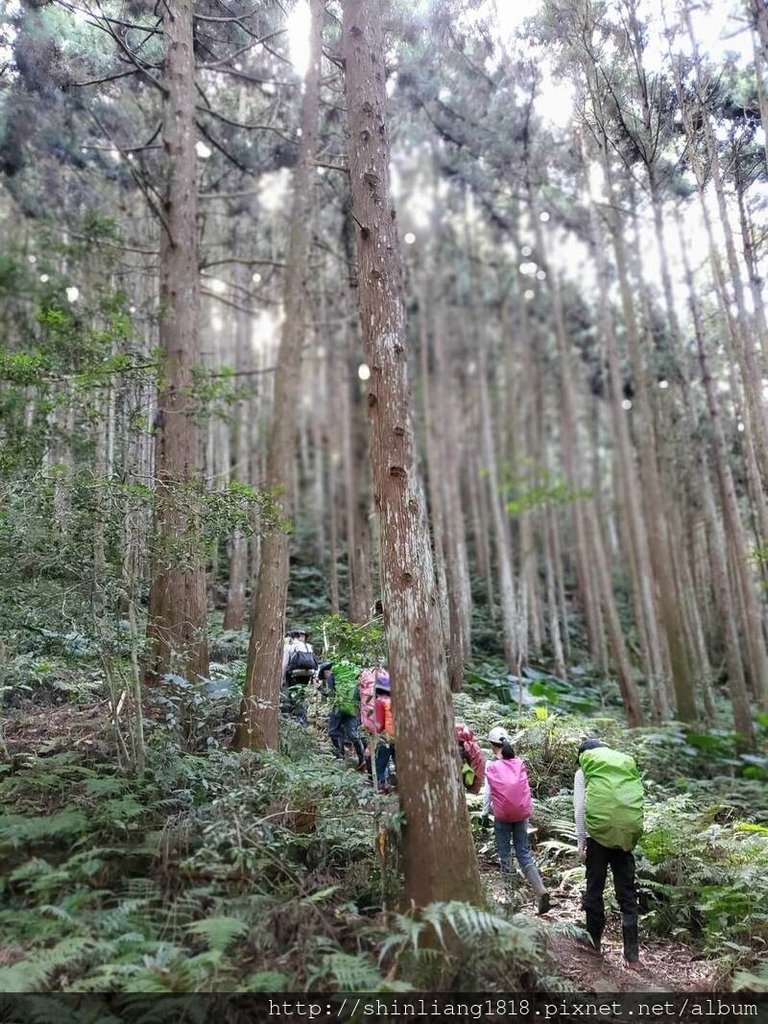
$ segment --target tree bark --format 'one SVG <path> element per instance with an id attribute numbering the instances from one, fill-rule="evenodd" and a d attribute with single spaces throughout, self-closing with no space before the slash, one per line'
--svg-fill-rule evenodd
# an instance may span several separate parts
<path id="1" fill-rule="evenodd" d="M 199 291 L 195 106 L 196 102 L 192 0 L 171 0 L 162 7 L 166 50 L 164 70 L 163 143 L 169 165 L 160 236 L 160 294 L 159 339 L 162 356 L 162 372 L 156 419 L 155 454 L 156 493 L 154 561 L 147 632 L 150 643 L 148 678 L 152 682 L 172 670 L 189 679 L 208 676 L 206 575 L 204 553 L 200 537 L 201 441 L 196 419 L 195 373 L 201 366 L 199 327 Z"/>
<path id="2" fill-rule="evenodd" d="M 461 403 L 455 389 L 453 376 L 449 371 L 446 347 L 446 327 L 440 302 L 433 295 L 433 347 L 435 362 L 435 383 L 437 392 L 441 397 L 441 408 L 455 411 L 456 415 L 444 415 L 440 435 L 440 463 L 442 470 L 440 483 L 445 518 L 448 594 L 451 643 L 456 642 L 452 634 L 458 633 L 456 658 L 460 656 L 462 666 L 471 649 L 472 598 L 466 535 L 465 514 L 461 497 L 461 478 L 462 448 L 460 441 Z M 433 283 L 433 287 L 437 287 L 439 275 Z"/>
<path id="3" fill-rule="evenodd" d="M 276 495 L 283 518 L 290 520 L 294 511 L 292 503 L 292 481 L 296 452 L 298 411 L 295 401 L 295 377 L 301 363 L 303 336 L 302 306 L 308 263 L 311 207 L 315 172 L 313 164 L 318 122 L 324 0 L 311 0 L 311 57 L 305 80 L 299 159 L 294 174 L 284 299 L 285 316 L 282 328 L 274 378 L 274 399 L 267 461 L 265 489 Z M 289 580 L 289 534 L 283 529 L 274 529 L 263 538 L 255 595 L 245 688 L 235 740 L 237 747 L 256 749 L 277 748 L 279 741 L 279 697 L 281 682 L 282 641 Z"/>
<path id="4" fill-rule="evenodd" d="M 403 834 L 406 899 L 422 906 L 436 900 L 481 901 L 482 892 L 466 805 L 456 765 L 453 711 L 440 633 L 433 567 L 421 485 L 417 471 L 407 367 L 407 331 L 402 289 L 399 244 L 389 197 L 389 145 L 387 132 L 384 51 L 378 0 L 344 0 L 343 49 L 345 58 L 350 170 L 354 213 L 359 229 L 360 306 L 366 355 L 371 372 L 367 398 L 376 505 L 380 519 L 381 573 L 397 736 L 401 804 L 406 820 Z M 447 835 L 451 835 L 451 857 L 444 855 Z"/>
<path id="5" fill-rule="evenodd" d="M 713 446 L 726 531 L 737 552 L 733 561 L 736 574 L 735 584 L 744 604 L 743 623 L 752 681 L 763 708 L 768 707 L 768 657 L 765 646 L 761 611 L 744 557 L 746 547 L 732 472 L 728 460 L 728 454 L 717 395 L 710 371 L 703 327 L 692 275 L 684 245 L 681 226 L 678 220 L 695 335 L 713 438 Z M 735 656 L 739 648 L 730 610 L 731 606 L 724 577 L 726 555 L 719 556 L 723 549 L 709 493 L 705 490 L 705 498 L 709 506 L 706 510 L 713 528 L 718 530 L 710 549 L 720 610 L 725 616 L 725 641 L 728 669 L 728 681 L 737 729 L 750 743 L 753 735 L 751 717 L 741 663 Z"/>
<path id="6" fill-rule="evenodd" d="M 246 584 L 248 572 L 248 538 L 241 530 L 235 530 L 230 541 L 228 591 L 223 623 L 224 630 L 240 630 L 246 618 Z M 249 465 L 249 408 L 252 403 L 244 385 L 239 384 L 243 392 L 237 400 L 231 423 L 231 447 L 234 457 L 230 472 L 231 479 L 250 484 Z M 235 369 L 238 374 L 246 374 L 252 370 L 251 343 L 252 319 L 246 311 L 240 310 L 236 312 L 235 327 Z M 241 267 L 240 279 L 245 285 L 247 274 L 246 267 Z"/>
<path id="7" fill-rule="evenodd" d="M 573 382 L 572 352 L 566 329 L 562 297 L 556 271 L 550 265 L 548 255 L 550 244 L 537 212 L 534 187 L 529 182 L 528 193 L 532 206 L 539 260 L 546 276 L 547 288 L 551 297 L 560 377 L 560 431 L 563 466 L 566 479 L 572 487 L 583 486 L 582 449 L 580 442 Z M 577 499 L 573 504 L 572 512 L 575 540 L 575 562 L 578 597 L 584 614 L 591 657 L 595 664 L 601 664 L 601 653 L 604 643 L 598 596 L 588 544 L 589 528 L 585 518 L 591 514 L 583 499 Z"/>

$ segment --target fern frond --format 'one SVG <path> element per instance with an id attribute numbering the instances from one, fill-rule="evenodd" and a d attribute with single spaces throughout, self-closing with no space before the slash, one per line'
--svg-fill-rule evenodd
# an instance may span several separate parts
<path id="1" fill-rule="evenodd" d="M 330 976 L 334 980 L 339 991 L 350 992 L 364 992 L 381 991 L 394 983 L 387 981 L 371 963 L 361 955 L 352 955 L 341 952 L 336 952 L 324 957 L 322 963 L 322 976 Z M 410 990 L 411 986 L 399 987 L 404 983 L 400 983 L 398 990 L 403 991 Z"/>
<path id="2" fill-rule="evenodd" d="M 193 922 L 185 926 L 184 931 L 190 933 L 204 936 L 211 949 L 224 952 L 237 938 L 242 937 L 248 933 L 249 927 L 247 923 L 238 918 L 227 916 L 219 916 Z"/>
<path id="3" fill-rule="evenodd" d="M 83 811 L 75 807 L 67 807 L 58 813 L 36 817 L 14 814 L 0 815 L 0 841 L 14 846 L 46 840 L 68 838 L 86 830 L 87 820 Z"/>
<path id="4" fill-rule="evenodd" d="M 91 938 L 71 937 L 62 940 L 51 948 L 34 952 L 24 959 L 12 965 L 0 969 L 0 992 L 31 992 L 44 990 L 52 975 L 59 971 L 69 971 L 94 955 L 99 944 Z"/>

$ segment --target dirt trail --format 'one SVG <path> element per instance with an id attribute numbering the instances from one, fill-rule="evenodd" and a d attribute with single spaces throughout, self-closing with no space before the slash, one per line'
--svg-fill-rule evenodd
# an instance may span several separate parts
<path id="1" fill-rule="evenodd" d="M 701 959 L 696 950 L 681 943 L 649 936 L 641 924 L 640 939 L 641 970 L 624 965 L 619 914 L 610 915 L 602 942 L 603 954 L 598 957 L 589 948 L 557 929 L 557 925 L 583 925 L 579 888 L 564 882 L 560 887 L 549 890 L 552 901 L 551 910 L 541 920 L 552 926 L 549 944 L 560 976 L 571 981 L 581 993 L 660 992 L 700 992 L 717 991 L 721 975 L 717 965 Z M 535 901 L 521 874 L 516 871 L 511 884 L 503 882 L 491 855 L 480 851 L 481 870 L 491 901 L 499 906 L 535 916 L 536 910 Z"/>

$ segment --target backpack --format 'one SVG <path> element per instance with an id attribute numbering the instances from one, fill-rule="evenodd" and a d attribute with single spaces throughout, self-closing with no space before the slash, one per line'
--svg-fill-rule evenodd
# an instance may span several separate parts
<path id="1" fill-rule="evenodd" d="M 362 727 L 372 733 L 375 732 L 375 694 L 376 668 L 366 668 L 360 674 L 358 686 L 360 707 L 360 720 Z"/>
<path id="2" fill-rule="evenodd" d="M 455 733 L 462 759 L 462 777 L 465 789 L 471 793 L 479 793 L 483 786 L 486 768 L 484 754 L 476 740 L 475 735 L 469 727 L 463 724 L 456 724 Z"/>
<path id="3" fill-rule="evenodd" d="M 286 671 L 289 673 L 296 671 L 314 672 L 318 666 L 317 658 L 312 650 L 305 650 L 295 649 L 291 654 L 288 661 Z"/>
<path id="4" fill-rule="evenodd" d="M 493 813 L 496 820 L 504 822 L 520 822 L 530 817 L 533 811 L 532 797 L 525 764 L 520 758 L 502 759 L 491 760 L 485 767 L 486 777 L 489 783 Z"/>
<path id="5" fill-rule="evenodd" d="M 359 701 L 357 690 L 357 668 L 344 662 L 339 662 L 334 673 L 335 683 L 333 698 L 333 706 L 343 714 L 357 716 Z"/>
<path id="6" fill-rule="evenodd" d="M 599 747 L 582 752 L 579 763 L 584 775 L 586 784 L 585 821 L 588 834 L 603 846 L 610 848 L 618 848 L 628 852 L 634 849 L 643 832 L 643 816 L 644 790 L 635 761 L 631 756 L 606 747 Z"/>

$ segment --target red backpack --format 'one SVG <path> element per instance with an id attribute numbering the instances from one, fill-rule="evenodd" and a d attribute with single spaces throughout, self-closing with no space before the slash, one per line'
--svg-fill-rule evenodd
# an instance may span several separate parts
<path id="1" fill-rule="evenodd" d="M 530 817 L 533 810 L 533 803 L 525 765 L 520 758 L 505 759 L 501 758 L 488 763 L 485 769 L 490 789 L 492 806 L 494 817 L 499 821 L 510 823 L 522 821 Z"/>
<path id="2" fill-rule="evenodd" d="M 467 725 L 460 723 L 455 725 L 455 734 L 462 756 L 462 761 L 467 764 L 474 776 L 471 784 L 467 784 L 467 776 L 463 773 L 464 786 L 468 792 L 476 794 L 480 792 L 484 783 L 486 767 L 484 754 L 476 740 L 474 733 Z"/>
<path id="3" fill-rule="evenodd" d="M 374 706 L 375 696 L 376 668 L 368 668 L 363 670 L 359 677 L 360 715 L 360 722 L 362 727 L 372 733 L 376 730 Z"/>

